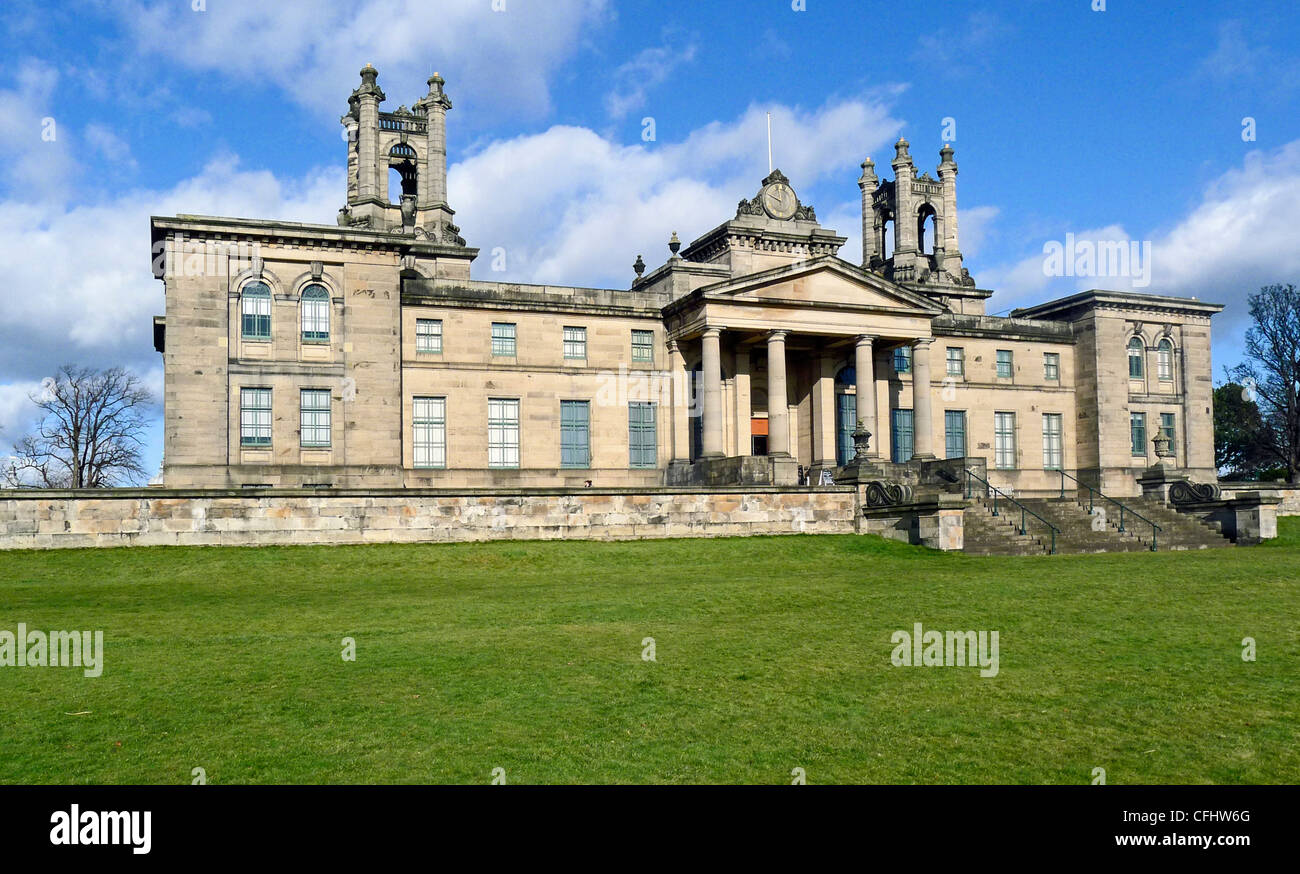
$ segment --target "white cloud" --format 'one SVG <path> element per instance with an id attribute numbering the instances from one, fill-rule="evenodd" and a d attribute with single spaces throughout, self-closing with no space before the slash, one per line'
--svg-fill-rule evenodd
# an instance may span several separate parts
<path id="1" fill-rule="evenodd" d="M 676 68 L 693 60 L 697 51 L 697 45 L 692 42 L 684 46 L 673 45 L 671 38 L 664 45 L 644 49 L 633 58 L 619 67 L 613 74 L 614 86 L 606 96 L 605 103 L 608 113 L 615 118 L 621 118 L 645 105 L 650 90 L 666 81 Z"/>
<path id="2" fill-rule="evenodd" d="M 836 191 L 856 191 L 857 166 L 870 150 L 883 147 L 897 135 L 902 123 L 890 117 L 887 105 L 875 96 L 833 101 L 813 110 L 752 106 L 734 122 L 714 122 L 675 141 L 621 146 L 584 127 L 555 126 L 541 133 L 496 142 L 450 168 L 449 193 L 467 241 L 485 252 L 475 267 L 476 278 L 622 287 L 630 284 L 632 260 L 641 253 L 652 269 L 667 258 L 666 242 L 674 230 L 685 242 L 734 216 L 738 199 L 754 195 L 766 171 L 765 114 L 770 108 L 778 137 L 777 162 L 807 204 L 812 189 L 822 180 L 833 176 Z M 506 272 L 492 274 L 490 254 L 496 246 L 506 249 Z M 857 218 L 847 227 L 833 228 L 851 237 L 859 226 Z"/>
<path id="3" fill-rule="evenodd" d="M 133 172 L 137 169 L 137 163 L 132 155 L 129 144 L 108 127 L 97 123 L 91 123 L 86 126 L 83 133 L 86 143 L 100 155 L 105 161 Z"/>
<path id="4" fill-rule="evenodd" d="M 225 0 L 208 4 L 207 12 L 193 12 L 189 3 L 147 4 L 137 0 L 122 18 L 133 30 L 138 47 L 148 54 L 159 54 L 191 69 L 219 72 L 247 86 L 278 85 L 292 99 L 321 110 L 341 114 L 363 64 L 372 63 L 381 71 L 381 84 L 393 103 L 409 104 L 426 92 L 425 81 L 436 69 L 448 79 L 448 93 L 486 112 L 543 114 L 550 108 L 549 79 L 579 46 L 586 29 L 605 19 L 606 0 L 549 0 L 545 3 L 508 0 L 496 4 L 482 0 L 318 0 L 308 3 L 266 2 L 262 0 Z"/>
<path id="5" fill-rule="evenodd" d="M 69 150 L 70 120 L 57 112 L 54 95 L 59 78 L 57 70 L 40 62 L 25 62 L 19 68 L 12 89 L 0 90 L 0 183 L 10 194 L 35 199 L 49 200 L 63 197 L 77 168 Z"/>

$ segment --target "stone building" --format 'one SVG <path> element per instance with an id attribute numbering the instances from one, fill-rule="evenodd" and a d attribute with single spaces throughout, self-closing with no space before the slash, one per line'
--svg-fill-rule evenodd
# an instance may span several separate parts
<path id="1" fill-rule="evenodd" d="M 341 119 L 348 135 L 348 197 L 334 225 L 184 215 L 151 219 L 156 272 L 165 283 L 166 315 L 155 319 L 155 344 L 165 359 L 165 486 L 442 487 L 794 483 L 801 472 L 815 478 L 852 460 L 857 422 L 870 432 L 867 461 L 984 458 L 993 483 L 1025 494 L 1059 488 L 1061 469 L 1117 495 L 1136 493 L 1135 476 L 1156 462 L 1154 437 L 1168 436 L 1173 466 L 1195 478 L 1214 479 L 1209 322 L 1221 306 L 1184 298 L 1094 290 L 996 317 L 985 314 L 988 297 L 962 265 L 953 149 L 943 147 L 935 177 L 917 170 L 905 139 L 896 144 L 892 180 L 881 180 L 870 158 L 861 165 L 863 263 L 851 264 L 836 256 L 846 238 L 823 226 L 778 169 L 727 220 L 684 247 L 673 233 L 666 262 L 649 270 L 638 255 L 631 287 L 614 289 L 518 284 L 470 278 L 478 252 L 460 236 L 446 190 L 446 117 L 452 106 L 436 73 L 414 108 L 385 112 L 375 69 L 367 65 Z M 400 175 L 399 203 L 388 197 L 388 176 Z"/>

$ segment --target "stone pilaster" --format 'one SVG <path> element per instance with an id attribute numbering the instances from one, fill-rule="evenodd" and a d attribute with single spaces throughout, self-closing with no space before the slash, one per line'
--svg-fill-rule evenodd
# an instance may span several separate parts
<path id="1" fill-rule="evenodd" d="M 934 458 L 933 445 L 933 431 L 930 352 L 933 338 L 922 338 L 915 341 L 913 351 L 914 458 L 920 460 L 929 460 Z"/>

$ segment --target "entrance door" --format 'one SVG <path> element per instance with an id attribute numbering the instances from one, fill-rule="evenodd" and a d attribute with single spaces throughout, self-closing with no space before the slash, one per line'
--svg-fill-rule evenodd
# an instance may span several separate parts
<path id="1" fill-rule="evenodd" d="M 856 394 L 839 393 L 837 397 L 837 464 L 842 466 L 852 460 L 855 454 L 853 435 L 856 425 Z"/>

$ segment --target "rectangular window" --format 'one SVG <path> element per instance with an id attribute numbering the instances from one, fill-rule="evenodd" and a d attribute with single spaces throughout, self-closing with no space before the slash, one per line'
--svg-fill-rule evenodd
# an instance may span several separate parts
<path id="1" fill-rule="evenodd" d="M 301 446 L 305 448 L 328 448 L 331 444 L 331 392 L 326 389 L 302 389 L 300 393 L 300 434 Z"/>
<path id="2" fill-rule="evenodd" d="M 1001 469 L 1015 469 L 1016 463 L 1015 412 L 995 412 L 995 467 Z"/>
<path id="3" fill-rule="evenodd" d="M 586 327 L 563 327 L 563 358 L 568 359 L 586 360 Z"/>
<path id="4" fill-rule="evenodd" d="M 954 410 L 946 410 L 945 415 L 945 458 L 952 459 L 965 457 L 967 452 L 966 433 L 966 411 Z"/>
<path id="5" fill-rule="evenodd" d="M 1013 375 L 1013 354 L 1012 350 L 996 350 L 996 374 L 998 378 L 1011 378 Z"/>
<path id="6" fill-rule="evenodd" d="M 629 407 L 629 436 L 630 468 L 657 468 L 657 433 L 655 404 L 646 402 L 630 402 Z"/>
<path id="7" fill-rule="evenodd" d="M 894 369 L 897 374 L 910 373 L 912 369 L 912 348 L 909 346 L 902 346 L 895 349 L 893 355 L 893 363 Z"/>
<path id="8" fill-rule="evenodd" d="M 1044 353 L 1044 378 L 1048 381 L 1059 381 L 1060 377 L 1059 366 L 1059 362 L 1060 358 L 1059 353 Z"/>
<path id="9" fill-rule="evenodd" d="M 654 335 L 653 331 L 632 330 L 632 360 L 638 362 L 654 362 Z"/>
<path id="10" fill-rule="evenodd" d="M 439 354 L 443 351 L 442 346 L 443 336 L 442 332 L 443 324 L 441 320 L 425 319 L 416 319 L 416 353 L 428 353 Z"/>
<path id="11" fill-rule="evenodd" d="M 271 340 L 271 310 L 272 300 L 269 292 L 261 293 L 246 291 L 242 297 L 242 335 L 245 339 L 258 340 Z"/>
<path id="12" fill-rule="evenodd" d="M 244 446 L 269 446 L 271 442 L 271 388 L 240 388 L 240 443 Z"/>
<path id="13" fill-rule="evenodd" d="M 561 401 L 561 468 L 586 468 L 590 466 L 590 434 L 589 401 Z"/>
<path id="14" fill-rule="evenodd" d="M 489 467 L 498 468 L 518 468 L 520 463 L 519 399 L 511 399 L 489 398 L 488 438 Z"/>
<path id="15" fill-rule="evenodd" d="M 491 330 L 491 350 L 493 356 L 516 357 L 516 325 L 512 323 L 492 323 Z"/>
<path id="16" fill-rule="evenodd" d="M 1061 413 L 1044 413 L 1043 418 L 1043 466 L 1045 470 L 1061 470 L 1063 463 L 1063 418 Z"/>
<path id="17" fill-rule="evenodd" d="M 438 469 L 446 467 L 446 400 L 442 397 L 414 397 L 413 402 L 413 462 L 415 468 L 433 468 Z"/>
<path id="18" fill-rule="evenodd" d="M 1175 427 L 1175 413 L 1161 413 L 1160 416 L 1162 433 L 1169 441 L 1169 452 L 1176 452 Z"/>
<path id="19" fill-rule="evenodd" d="M 913 410 L 907 409 L 896 409 L 892 411 L 891 432 L 892 462 L 901 463 L 910 460 L 914 452 L 914 421 Z"/>
<path id="20" fill-rule="evenodd" d="M 947 375 L 954 376 L 964 376 L 964 349 L 960 347 L 947 347 L 946 353 Z"/>
<path id="21" fill-rule="evenodd" d="M 1131 442 L 1131 455 L 1141 457 L 1146 457 L 1146 422 L 1144 413 L 1131 413 L 1130 420 Z"/>

